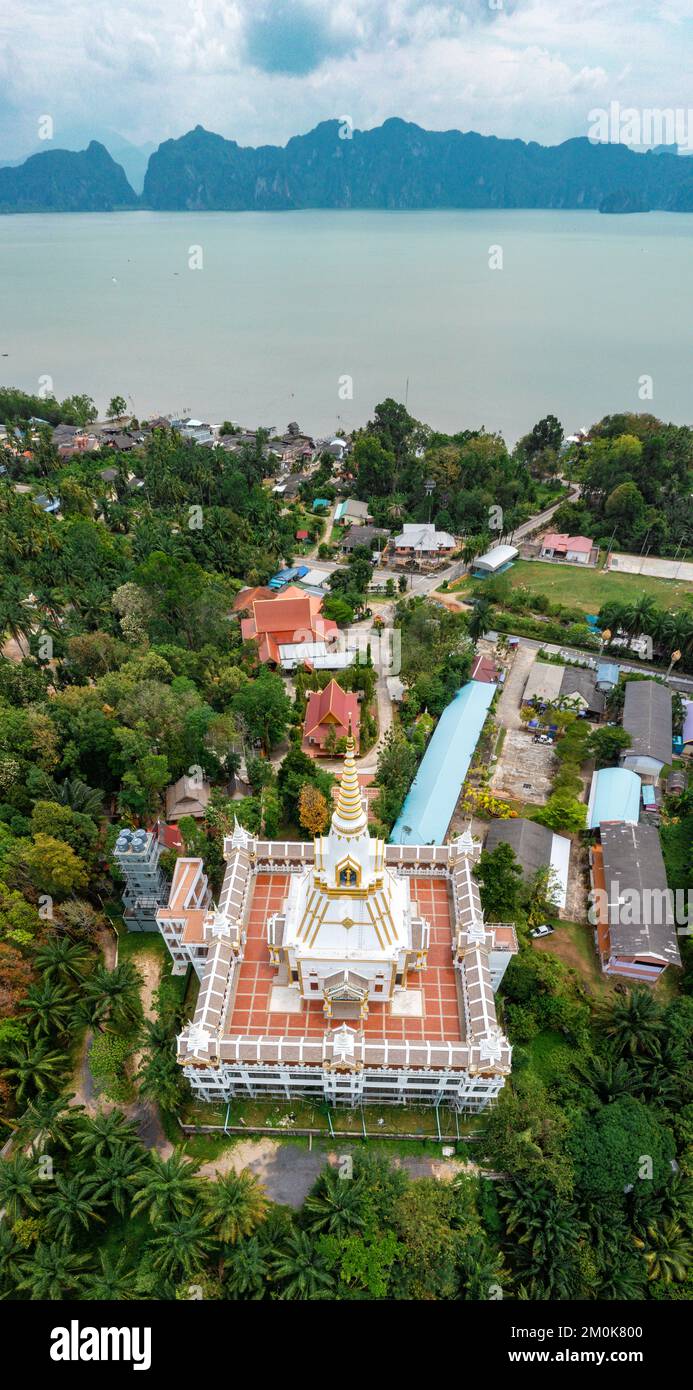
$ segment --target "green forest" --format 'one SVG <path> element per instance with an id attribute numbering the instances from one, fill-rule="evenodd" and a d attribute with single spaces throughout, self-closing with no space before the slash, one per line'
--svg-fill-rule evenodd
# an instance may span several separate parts
<path id="1" fill-rule="evenodd" d="M 87 425 L 96 412 L 87 396 L 56 403 L 2 389 L 0 472 L 0 972 L 0 1145 L 9 1144 L 0 1169 L 0 1297 L 28 1299 L 186 1299 L 192 1282 L 219 1299 L 478 1299 L 602 1300 L 690 1298 L 693 1009 L 689 941 L 680 978 L 665 990 L 615 988 L 592 996 L 574 970 L 533 945 L 527 933 L 531 909 L 508 857 L 480 867 L 483 906 L 517 922 L 521 949 L 508 968 L 499 997 L 514 1053 L 513 1081 L 455 1149 L 472 1167 L 447 1182 L 408 1175 L 405 1147 L 361 1143 L 342 1170 L 327 1163 L 300 1208 L 274 1205 L 250 1172 L 199 1173 L 217 1155 L 213 1141 L 183 1140 L 175 1118 L 190 1096 L 175 1059 L 175 1037 L 192 1004 L 165 961 L 151 1011 L 141 1005 L 149 950 L 124 932 L 111 851 L 119 825 L 156 825 L 168 784 L 198 766 L 214 786 L 205 820 L 180 824 L 185 851 L 203 856 L 215 892 L 223 872 L 222 839 L 236 815 L 251 832 L 305 839 L 328 824 L 334 778 L 300 748 L 306 693 L 325 684 L 325 673 L 300 671 L 291 699 L 280 674 L 260 664 L 255 643 L 243 641 L 235 605 L 241 587 L 261 585 L 296 556 L 299 528 L 318 545 L 324 532 L 311 513 L 314 497 L 337 496 L 332 461 L 324 456 L 293 502 L 280 502 L 268 485 L 267 439 L 262 432 L 232 453 L 187 442 L 168 427 L 157 427 L 133 453 L 107 447 L 62 458 L 52 442 L 52 425 Z M 494 432 L 439 434 L 387 399 L 354 439 L 346 484 L 384 528 L 427 519 L 454 534 L 468 559 L 564 492 L 566 478 L 582 484 L 579 502 L 562 504 L 554 524 L 632 549 L 645 541 L 664 555 L 690 544 L 692 431 L 644 417 L 607 417 L 583 443 L 564 449 L 562 426 L 550 415 L 510 451 Z M 374 830 L 390 833 L 435 723 L 468 674 L 485 613 L 457 613 L 403 591 L 391 596 L 401 641 L 404 698 L 375 764 Z M 333 573 L 325 610 L 342 626 L 368 615 L 371 558 L 358 551 Z M 688 889 L 693 872 L 688 801 L 662 837 L 671 879 Z M 377 739 L 374 668 L 367 653 L 339 676 L 361 699 L 364 748 Z M 74 1095 L 87 1041 L 100 1106 L 91 1114 Z M 158 1139 L 145 1146 L 133 1111 L 144 1104 Z M 248 778 L 243 800 L 230 799 L 242 762 Z M 60 498 L 59 514 L 45 512 L 38 495 Z M 176 852 L 168 849 L 162 863 L 170 875 Z"/>

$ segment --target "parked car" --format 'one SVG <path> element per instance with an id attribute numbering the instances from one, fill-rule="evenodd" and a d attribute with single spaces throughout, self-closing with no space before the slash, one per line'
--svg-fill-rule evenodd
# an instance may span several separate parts
<path id="1" fill-rule="evenodd" d="M 552 745 L 554 741 L 550 735 L 544 734 L 535 734 L 533 737 L 533 742 L 544 745 Z"/>
<path id="2" fill-rule="evenodd" d="M 529 934 L 533 938 L 542 938 L 552 934 L 555 930 L 555 928 L 549 924 L 541 924 L 535 928 L 531 929 Z"/>

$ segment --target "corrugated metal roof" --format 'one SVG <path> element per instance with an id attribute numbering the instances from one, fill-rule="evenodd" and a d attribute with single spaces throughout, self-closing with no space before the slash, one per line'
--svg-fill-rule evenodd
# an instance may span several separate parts
<path id="1" fill-rule="evenodd" d="M 496 689 L 496 685 L 471 681 L 461 688 L 441 716 L 390 837 L 392 843 L 442 844 L 446 834 L 482 728 Z"/>
<path id="2" fill-rule="evenodd" d="M 648 757 L 665 764 L 671 761 L 672 751 L 672 702 L 670 689 L 660 683 L 652 680 L 638 681 L 627 682 L 625 694 L 623 726 L 631 735 L 631 747 L 625 750 L 623 755 L 624 761 L 634 757 Z"/>
<path id="3" fill-rule="evenodd" d="M 639 819 L 641 780 L 639 776 L 628 768 L 603 768 L 594 773 L 591 785 L 588 812 L 588 828 L 596 829 L 604 822 L 622 822 L 628 824 L 637 824 Z"/>

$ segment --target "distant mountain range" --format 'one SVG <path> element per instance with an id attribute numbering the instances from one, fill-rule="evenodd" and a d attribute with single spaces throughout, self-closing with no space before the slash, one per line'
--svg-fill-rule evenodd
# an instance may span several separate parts
<path id="1" fill-rule="evenodd" d="M 593 144 L 580 137 L 552 147 L 455 131 L 432 132 L 393 117 L 377 128 L 346 135 L 342 122 L 325 121 L 306 134 L 291 138 L 286 146 L 243 147 L 199 126 L 182 137 L 164 142 L 149 157 L 142 196 L 136 195 L 122 168 L 101 144 L 93 140 L 85 151 L 50 150 L 34 155 L 18 166 L 0 168 L 0 212 L 98 211 L 139 208 L 181 211 L 287 210 L 305 208 L 342 209 L 436 209 L 471 208 L 594 209 L 607 213 L 654 211 L 693 212 L 693 162 L 668 152 L 635 152 L 620 144 Z"/>
<path id="2" fill-rule="evenodd" d="M 18 166 L 0 167 L 0 213 L 111 211 L 139 206 L 140 201 L 131 187 L 121 166 L 115 162 L 103 145 L 93 140 L 86 150 L 76 152 L 52 149 L 31 156 Z"/>

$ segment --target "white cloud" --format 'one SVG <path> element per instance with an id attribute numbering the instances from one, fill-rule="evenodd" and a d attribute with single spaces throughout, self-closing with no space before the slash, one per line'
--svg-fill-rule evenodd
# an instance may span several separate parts
<path id="1" fill-rule="evenodd" d="M 0 155 L 10 158 L 34 146 L 38 115 L 52 113 L 58 142 L 61 130 L 117 130 L 134 141 L 167 139 L 199 123 L 245 143 L 280 142 L 328 117 L 349 113 L 358 125 L 370 126 L 393 114 L 437 128 L 456 127 L 550 142 L 585 133 L 589 106 L 616 97 L 625 105 L 689 106 L 688 76 L 693 29 L 693 0 L 668 0 L 656 7 L 639 0 L 506 0 L 498 11 L 485 0 L 204 0 L 12 0 L 5 0 L 0 40 Z"/>

